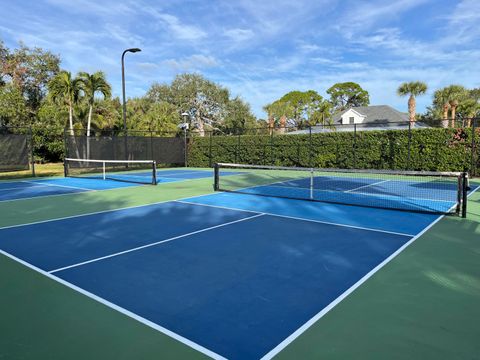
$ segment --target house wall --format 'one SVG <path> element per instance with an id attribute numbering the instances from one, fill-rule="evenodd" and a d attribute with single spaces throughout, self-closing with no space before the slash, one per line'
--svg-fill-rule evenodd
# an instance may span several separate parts
<path id="1" fill-rule="evenodd" d="M 350 118 L 354 117 L 353 118 L 353 124 L 362 124 L 365 118 L 366 117 L 357 112 L 352 109 L 350 109 L 343 114 L 341 118 L 341 122 L 344 126 L 345 125 L 351 124 Z"/>

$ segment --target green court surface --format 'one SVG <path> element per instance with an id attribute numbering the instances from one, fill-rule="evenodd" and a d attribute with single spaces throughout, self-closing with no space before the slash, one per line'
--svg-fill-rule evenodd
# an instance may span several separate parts
<path id="1" fill-rule="evenodd" d="M 390 262 L 349 295 L 277 355 L 278 359 L 480 359 L 480 198 L 480 190 L 469 198 L 467 220 L 452 215 L 443 218 Z M 71 289 L 5 256 L 0 254 L 0 359 L 201 359 L 205 355 L 121 313 Z M 15 225 L 96 212 L 186 198 L 213 192 L 211 179 L 205 178 L 163 184 L 159 186 L 145 186 L 12 201 L 0 203 L 0 227 Z"/>

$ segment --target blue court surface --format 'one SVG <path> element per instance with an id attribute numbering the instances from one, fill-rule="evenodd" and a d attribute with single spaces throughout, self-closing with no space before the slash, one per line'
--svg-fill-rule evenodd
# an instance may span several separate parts
<path id="1" fill-rule="evenodd" d="M 244 359 L 269 358 L 287 344 L 285 340 L 313 318 L 317 319 L 340 297 L 362 282 L 398 251 L 439 217 L 433 214 L 412 213 L 321 203 L 229 193 L 219 193 L 182 200 L 72 217 L 0 229 L 0 249 L 78 290 L 159 330 L 206 354 L 217 358 Z"/>
<path id="2" fill-rule="evenodd" d="M 83 178 L 79 177 L 75 178 L 55 178 L 24 181 L 12 181 L 0 182 L 0 201 L 7 201 L 45 196 L 59 195 L 77 193 L 90 191 L 116 189 L 141 185 L 135 182 L 142 181 L 148 183 L 152 177 L 151 172 L 132 172 L 127 174 L 118 173 L 114 175 L 116 179 L 109 179 L 103 180 L 101 175 L 90 176 Z M 212 171 L 206 170 L 174 169 L 169 170 L 161 170 L 157 171 L 157 178 L 158 184 L 182 181 L 193 179 L 208 178 L 212 178 Z M 223 175 L 236 174 L 235 172 L 230 172 Z"/>

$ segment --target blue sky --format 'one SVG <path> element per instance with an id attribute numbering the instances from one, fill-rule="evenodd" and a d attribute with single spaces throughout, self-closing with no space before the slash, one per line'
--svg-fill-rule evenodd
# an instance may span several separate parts
<path id="1" fill-rule="evenodd" d="M 470 87 L 480 87 L 480 0 L 449 1 L 431 0 L 370 1 L 334 0 L 291 1 L 277 0 L 197 1 L 97 0 L 1 0 L 0 36 L 9 48 L 17 47 L 19 42 L 48 49 L 62 57 L 62 68 L 72 71 L 105 71 L 116 95 L 120 95 L 121 87 L 120 55 L 126 47 L 141 47 L 141 53 L 127 55 L 127 96 L 142 96 L 153 82 L 170 82 L 177 73 L 196 72 L 229 88 L 234 96 L 238 95 L 249 103 L 257 116 L 266 117 L 261 108 L 291 90 L 315 90 L 325 97 L 325 90 L 336 82 L 355 81 L 370 93 L 371 105 L 388 104 L 402 111 L 407 111 L 407 100 L 396 96 L 396 89 L 403 81 L 420 80 L 429 84 L 429 93 L 417 99 L 419 112 L 431 103 L 432 92 L 437 88 L 455 83 Z"/>

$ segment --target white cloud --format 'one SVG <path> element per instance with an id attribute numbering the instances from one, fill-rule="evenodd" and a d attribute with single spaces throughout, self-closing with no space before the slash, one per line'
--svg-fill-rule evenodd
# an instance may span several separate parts
<path id="1" fill-rule="evenodd" d="M 214 57 L 200 54 L 195 54 L 186 58 L 178 59 L 170 59 L 163 61 L 163 65 L 164 64 L 171 67 L 176 70 L 181 71 L 191 71 L 200 69 L 205 68 L 214 67 L 218 65 L 217 61 Z"/>
<path id="2" fill-rule="evenodd" d="M 144 8 L 145 13 L 149 14 L 160 21 L 165 24 L 172 34 L 177 38 L 183 40 L 197 40 L 206 37 L 207 33 L 200 28 L 196 26 L 190 25 L 183 23 L 175 16 L 169 14 L 163 13 L 151 7 L 146 7 L 148 8 Z"/>
<path id="3" fill-rule="evenodd" d="M 253 31 L 249 29 L 245 29 L 235 28 L 236 29 L 231 29 L 225 30 L 224 35 L 236 42 L 240 42 L 245 41 L 250 39 L 254 36 L 254 32 Z"/>

